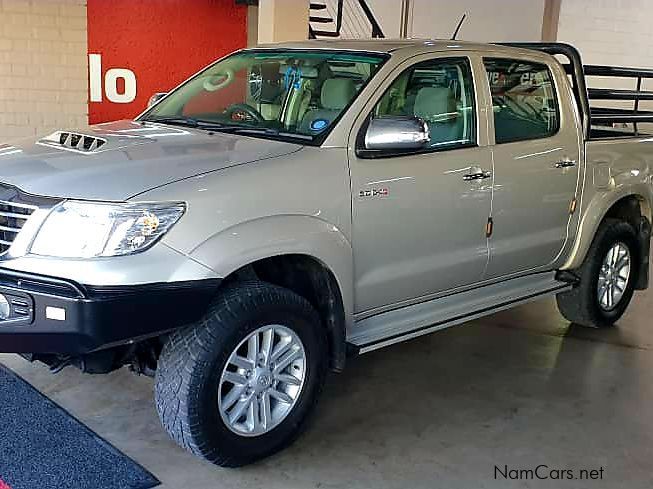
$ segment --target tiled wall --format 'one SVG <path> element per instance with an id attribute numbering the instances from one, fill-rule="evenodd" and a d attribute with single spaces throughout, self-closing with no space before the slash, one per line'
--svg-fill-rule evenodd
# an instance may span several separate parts
<path id="1" fill-rule="evenodd" d="M 82 0 L 0 0 L 0 142 L 17 137 L 41 134 L 56 128 L 84 125 L 87 121 L 87 65 L 86 2 Z"/>

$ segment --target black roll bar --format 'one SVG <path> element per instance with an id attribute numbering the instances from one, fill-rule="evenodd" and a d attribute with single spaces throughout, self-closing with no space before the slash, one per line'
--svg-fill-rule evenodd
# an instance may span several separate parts
<path id="1" fill-rule="evenodd" d="M 584 67 L 580 53 L 574 46 L 565 43 L 545 42 L 541 43 L 527 42 L 513 42 L 511 43 L 497 43 L 500 45 L 540 51 L 554 56 L 559 55 L 565 56 L 569 60 L 569 64 L 564 65 L 566 72 L 570 75 L 572 83 L 572 89 L 581 114 L 584 135 L 587 140 L 590 134 L 590 118 L 591 114 L 587 87 L 585 77 Z"/>
<path id="2" fill-rule="evenodd" d="M 653 79 L 653 69 L 599 65 L 583 65 L 580 54 L 576 48 L 568 44 L 562 43 L 499 43 L 509 46 L 540 51 L 553 55 L 563 55 L 569 60 L 569 64 L 563 64 L 566 73 L 570 76 L 575 97 L 582 113 L 584 134 L 588 139 L 592 123 L 605 126 L 614 123 L 632 123 L 634 127 L 634 134 L 638 135 L 637 123 L 653 122 L 653 111 L 641 111 L 639 107 L 642 100 L 653 100 L 653 91 L 642 91 L 642 79 Z M 634 90 L 595 88 L 587 88 L 586 76 L 612 77 L 617 78 L 631 78 L 636 80 L 636 86 Z M 626 101 L 633 100 L 633 110 L 620 108 L 596 107 L 590 106 L 590 100 Z"/>

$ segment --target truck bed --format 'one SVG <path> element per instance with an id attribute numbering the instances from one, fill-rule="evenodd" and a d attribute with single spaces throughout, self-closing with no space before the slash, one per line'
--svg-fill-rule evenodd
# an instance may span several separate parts
<path id="1" fill-rule="evenodd" d="M 592 126 L 590 129 L 589 140 L 618 138 L 625 139 L 643 137 L 649 137 L 653 134 L 653 130 L 643 130 L 639 127 L 636 133 L 634 129 L 632 126 L 621 127 L 599 126 Z"/>
<path id="2" fill-rule="evenodd" d="M 645 135 L 633 136 L 625 137 L 603 137 L 589 140 L 585 143 L 585 156 L 587 167 L 584 190 L 584 198 L 586 192 L 602 191 L 615 188 L 622 184 L 634 184 L 645 185 L 647 195 L 652 191 L 650 182 L 651 170 L 650 162 L 653 158 L 653 138 Z"/>

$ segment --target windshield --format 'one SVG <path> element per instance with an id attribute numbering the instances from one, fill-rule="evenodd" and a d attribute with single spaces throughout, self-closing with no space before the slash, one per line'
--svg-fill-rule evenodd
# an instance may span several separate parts
<path id="1" fill-rule="evenodd" d="M 305 142 L 321 142 L 345 110 L 386 59 L 385 55 L 339 51 L 295 50 L 249 50 L 239 52 L 212 65 L 178 88 L 139 119 L 153 121 L 269 137 L 299 139 Z"/>

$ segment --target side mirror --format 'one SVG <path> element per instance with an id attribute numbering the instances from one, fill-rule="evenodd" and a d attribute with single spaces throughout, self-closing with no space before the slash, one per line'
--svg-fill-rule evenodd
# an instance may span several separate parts
<path id="1" fill-rule="evenodd" d="M 388 151 L 408 152 L 421 149 L 430 142 L 429 129 L 425 121 L 417 117 L 401 116 L 390 116 L 371 119 L 364 138 L 364 149 L 371 157 L 373 153 Z"/>
<path id="2" fill-rule="evenodd" d="M 147 108 L 149 108 L 156 104 L 157 102 L 167 95 L 167 92 L 160 92 L 153 94 L 149 99 L 147 104 Z"/>

